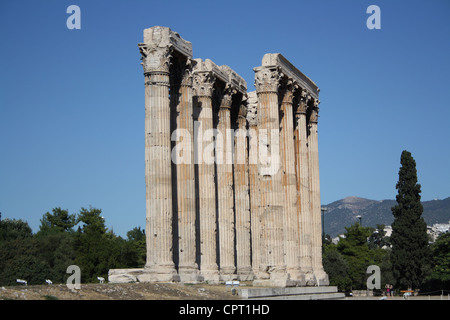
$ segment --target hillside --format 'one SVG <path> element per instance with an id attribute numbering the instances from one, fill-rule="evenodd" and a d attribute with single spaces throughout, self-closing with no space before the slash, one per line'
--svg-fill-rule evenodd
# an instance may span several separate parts
<path id="1" fill-rule="evenodd" d="M 325 221 L 324 225 L 325 233 L 334 237 L 345 232 L 345 228 L 358 221 L 357 215 L 361 215 L 362 219 L 362 225 L 374 227 L 378 224 L 390 225 L 394 219 L 390 208 L 397 204 L 395 200 L 384 200 L 378 201 L 352 196 L 331 203 L 325 206 L 328 210 L 325 214 Z M 428 226 L 437 223 L 448 223 L 450 219 L 450 197 L 442 200 L 434 200 L 421 202 L 424 208 L 423 217 Z"/>

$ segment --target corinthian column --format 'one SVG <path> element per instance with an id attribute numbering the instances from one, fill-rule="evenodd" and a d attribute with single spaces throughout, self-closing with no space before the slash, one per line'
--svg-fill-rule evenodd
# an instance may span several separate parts
<path id="1" fill-rule="evenodd" d="M 235 279 L 235 247 L 234 234 L 235 230 L 234 215 L 233 171 L 232 156 L 231 121 L 230 116 L 230 111 L 233 91 L 227 84 L 220 99 L 220 104 L 218 114 L 217 133 L 219 138 L 216 145 L 217 191 L 218 189 L 218 222 L 220 227 L 219 234 L 219 255 L 220 273 L 223 280 L 230 280 Z"/>
<path id="2" fill-rule="evenodd" d="M 280 94 L 282 95 L 281 108 L 281 113 L 282 117 L 280 127 L 280 138 L 282 173 L 282 183 L 284 191 L 284 205 L 285 209 L 284 214 L 285 247 L 287 272 L 289 273 L 292 280 L 297 280 L 299 285 L 304 282 L 300 273 L 298 245 L 299 245 L 298 238 L 299 230 L 298 226 L 297 205 L 296 177 L 295 170 L 294 137 L 293 122 L 293 95 L 294 85 L 291 80 L 284 80 Z"/>
<path id="3" fill-rule="evenodd" d="M 312 218 L 312 261 L 313 271 L 317 282 L 321 285 L 329 285 L 328 277 L 323 268 L 322 261 L 322 249 L 321 226 L 321 213 L 320 192 L 319 169 L 318 140 L 317 134 L 318 112 L 319 111 L 318 106 L 319 102 L 316 98 L 314 102 L 314 106 L 311 110 L 309 121 L 309 133 L 308 140 L 309 158 L 310 180 L 310 207 Z"/>
<path id="4" fill-rule="evenodd" d="M 281 179 L 281 168 L 279 154 L 279 120 L 278 97 L 279 74 L 277 68 L 259 67 L 255 69 L 255 86 L 258 98 L 258 134 L 259 142 L 258 146 L 259 150 L 260 202 L 260 211 L 261 223 L 260 227 L 261 235 L 260 241 L 261 255 L 266 255 L 261 261 L 260 267 L 269 272 L 270 276 L 270 280 L 266 281 L 262 280 L 255 280 L 253 285 L 263 285 L 286 286 L 287 275 L 284 254 L 284 233 L 283 229 L 284 209 L 283 203 L 284 197 Z"/>
<path id="5" fill-rule="evenodd" d="M 299 227 L 299 260 L 301 272 L 305 277 L 306 285 L 314 285 L 315 283 L 312 265 L 312 226 L 310 210 L 309 159 L 307 141 L 307 121 L 306 117 L 307 105 L 307 100 L 306 91 L 303 90 L 300 97 L 299 104 L 296 109 L 295 120 L 296 127 L 294 132 L 295 138 L 296 174 L 297 184 Z"/>
<path id="6" fill-rule="evenodd" d="M 175 213 L 177 218 L 178 237 L 178 273 L 182 282 L 194 282 L 198 281 L 198 267 L 196 261 L 196 243 L 195 220 L 196 216 L 195 199 L 195 179 L 193 138 L 194 138 L 193 121 L 192 76 L 191 60 L 180 55 L 172 62 L 171 69 L 171 96 L 172 122 L 175 130 L 172 134 L 172 141 L 176 141 L 172 153 L 173 171 L 174 175 L 172 185 L 177 188 L 173 189 L 176 196 L 173 200 Z"/>
<path id="7" fill-rule="evenodd" d="M 235 200 L 236 228 L 236 267 L 239 280 L 244 281 L 253 280 L 253 274 L 251 264 L 251 249 L 250 214 L 249 191 L 248 157 L 247 136 L 247 132 L 246 128 L 247 122 L 246 118 L 247 112 L 247 106 L 242 103 L 239 108 L 237 120 L 237 131 L 235 135 L 234 172 Z"/>
<path id="8" fill-rule="evenodd" d="M 172 206 L 171 144 L 170 129 L 169 73 L 169 64 L 172 50 L 170 46 L 162 47 L 139 44 L 142 56 L 145 80 L 145 159 L 146 181 L 146 221 L 147 257 L 144 274 L 141 278 L 145 281 L 172 281 L 176 272 L 173 257 L 172 222 L 173 213 Z"/>
<path id="9" fill-rule="evenodd" d="M 265 267 L 268 263 L 265 263 L 266 255 L 261 248 L 261 222 L 260 207 L 261 203 L 260 198 L 260 189 L 259 182 L 260 178 L 258 172 L 258 118 L 257 113 L 258 103 L 256 91 L 248 92 L 247 119 L 249 127 L 248 135 L 249 137 L 249 174 L 250 196 L 251 233 L 252 255 L 252 267 L 256 282 L 262 279 L 268 279 L 269 275 Z"/>
<path id="10" fill-rule="evenodd" d="M 213 148 L 209 146 L 214 144 L 213 127 L 213 120 L 212 99 L 213 89 L 215 78 L 212 72 L 194 72 L 194 90 L 196 98 L 195 112 L 197 123 L 196 154 L 195 154 L 198 172 L 199 221 L 200 239 L 200 272 L 206 282 L 213 283 L 218 283 L 220 279 L 218 270 L 216 250 L 216 235 L 217 237 L 216 214 L 215 173 Z"/>

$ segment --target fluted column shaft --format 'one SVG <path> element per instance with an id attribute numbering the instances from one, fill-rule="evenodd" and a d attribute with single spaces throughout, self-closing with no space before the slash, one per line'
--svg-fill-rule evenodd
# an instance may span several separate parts
<path id="1" fill-rule="evenodd" d="M 279 119 L 278 96 L 278 86 L 279 76 L 278 71 L 263 67 L 259 70 L 256 70 L 255 79 L 255 85 L 258 98 L 258 121 L 259 155 L 260 195 L 261 205 L 260 209 L 261 221 L 261 254 L 266 255 L 266 259 L 262 259 L 262 263 L 267 263 L 267 265 L 261 265 L 262 268 L 268 270 L 273 285 L 286 286 L 282 283 L 286 276 L 286 269 L 284 253 L 284 225 L 283 221 L 284 217 L 284 197 L 281 179 L 281 168 L 279 156 Z"/>
<path id="2" fill-rule="evenodd" d="M 172 198 L 171 153 L 170 120 L 169 81 L 168 61 L 170 57 L 170 52 L 169 48 L 152 51 L 146 51 L 144 57 L 145 93 L 145 149 L 146 193 L 147 209 L 146 214 L 147 260 L 145 268 L 149 273 L 155 274 L 154 280 L 161 281 L 168 281 L 173 280 L 173 276 L 176 272 L 173 256 L 172 221 L 173 213 Z M 160 65 L 148 71 L 145 61 L 148 57 L 156 61 L 161 61 Z"/>
<path id="3" fill-rule="evenodd" d="M 268 278 L 268 274 L 264 267 L 268 264 L 264 262 L 266 258 L 266 254 L 262 252 L 261 245 L 261 238 L 262 234 L 261 227 L 261 221 L 260 208 L 261 204 L 260 183 L 259 184 L 260 178 L 258 172 L 258 134 L 256 118 L 249 122 L 249 183 L 250 187 L 251 229 L 252 257 L 252 268 L 256 279 Z"/>
<path id="4" fill-rule="evenodd" d="M 310 180 L 310 207 L 312 219 L 312 259 L 313 271 L 318 282 L 322 285 L 328 285 L 328 277 L 324 271 L 322 263 L 322 247 L 321 224 L 321 214 L 320 191 L 319 168 L 318 141 L 317 133 L 318 111 L 317 105 L 311 111 L 309 122 L 309 133 L 308 140 L 309 158 Z"/>
<path id="5" fill-rule="evenodd" d="M 281 106 L 281 112 L 282 116 L 280 130 L 281 163 L 283 168 L 282 177 L 282 183 L 284 191 L 284 203 L 285 207 L 284 216 L 285 244 L 286 260 L 286 265 L 287 271 L 290 275 L 291 279 L 302 281 L 300 273 L 298 245 L 298 239 L 299 229 L 297 211 L 297 197 L 296 182 L 295 165 L 294 142 L 293 117 L 293 86 L 289 83 L 283 86 L 283 94 Z"/>
<path id="6" fill-rule="evenodd" d="M 245 117 L 246 113 L 246 106 L 241 104 L 237 121 L 237 131 L 235 135 L 234 171 L 235 199 L 236 229 L 236 269 L 239 281 L 253 280 L 253 275 L 251 265 L 251 234 L 250 229 L 251 225 L 250 220 L 249 187 L 248 162 L 247 134 L 246 127 L 247 122 Z"/>
<path id="7" fill-rule="evenodd" d="M 184 282 L 197 280 L 198 267 L 196 261 L 196 238 L 195 221 L 196 217 L 195 198 L 195 176 L 193 146 L 194 141 L 193 118 L 192 83 L 192 77 L 190 67 L 190 62 L 188 59 L 187 63 L 183 62 L 173 66 L 173 72 L 176 83 L 171 86 L 171 98 L 173 105 L 173 109 L 172 114 L 176 131 L 172 133 L 172 140 L 177 141 L 172 153 L 176 174 L 176 180 L 172 182 L 176 187 L 176 202 L 178 230 L 178 271 L 180 275 L 180 280 Z"/>
<path id="8" fill-rule="evenodd" d="M 298 203 L 299 229 L 299 260 L 301 271 L 305 276 L 306 284 L 310 285 L 314 284 L 312 268 L 312 241 L 311 237 L 312 233 L 312 226 L 310 210 L 309 173 L 309 159 L 307 141 L 307 135 L 306 102 L 305 97 L 301 97 L 299 105 L 296 111 L 296 127 L 294 132 L 295 136 L 296 171 Z"/>
<path id="9" fill-rule="evenodd" d="M 195 113 L 197 116 L 197 135 L 196 158 L 198 174 L 199 219 L 200 241 L 200 271 L 205 281 L 212 282 L 219 282 L 219 277 L 216 249 L 217 234 L 216 217 L 215 169 L 214 156 L 214 149 L 210 146 L 214 144 L 213 125 L 213 117 L 212 98 L 214 78 L 210 73 L 196 73 L 194 76 L 194 88 L 197 100 Z"/>
<path id="10" fill-rule="evenodd" d="M 232 146 L 230 110 L 232 99 L 232 93 L 227 89 L 225 89 L 221 100 L 218 112 L 218 117 L 217 130 L 220 137 L 217 141 L 216 150 L 217 183 L 218 195 L 218 220 L 220 228 L 219 233 L 219 258 L 220 273 L 223 280 L 231 280 L 235 271 L 235 240 L 234 204 L 233 181 Z"/>

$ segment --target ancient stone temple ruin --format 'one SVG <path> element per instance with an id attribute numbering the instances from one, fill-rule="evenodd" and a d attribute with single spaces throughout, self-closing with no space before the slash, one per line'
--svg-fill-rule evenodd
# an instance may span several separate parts
<path id="1" fill-rule="evenodd" d="M 115 282 L 134 280 L 156 282 L 179 281 L 189 283 L 201 282 L 218 283 L 231 280 L 252 281 L 254 286 L 301 286 L 328 285 L 328 278 L 322 266 L 321 219 L 317 126 L 318 120 L 319 90 L 315 83 L 301 72 L 280 54 L 264 54 L 261 65 L 253 69 L 255 73 L 254 83 L 256 91 L 248 92 L 246 81 L 227 65 L 219 66 L 209 59 L 192 59 L 192 44 L 168 28 L 157 26 L 144 30 L 144 42 L 139 44 L 145 81 L 145 161 L 147 262 L 144 269 L 110 269 L 109 280 Z"/>

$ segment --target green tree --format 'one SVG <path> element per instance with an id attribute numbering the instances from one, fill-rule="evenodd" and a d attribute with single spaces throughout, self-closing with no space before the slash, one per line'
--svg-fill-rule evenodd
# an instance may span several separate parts
<path id="1" fill-rule="evenodd" d="M 101 216 L 102 210 L 97 208 L 91 207 L 88 209 L 82 207 L 78 215 L 77 222 L 82 222 L 81 231 L 86 234 L 99 236 L 105 234 L 107 230 L 104 218 Z"/>
<path id="2" fill-rule="evenodd" d="M 136 227 L 131 230 L 127 232 L 127 239 L 130 241 L 140 241 L 145 240 L 145 231 L 139 227 Z"/>
<path id="3" fill-rule="evenodd" d="M 0 285 L 17 285 L 16 279 L 21 279 L 25 280 L 30 284 L 43 284 L 48 274 L 49 266 L 39 255 L 39 247 L 32 235 L 32 231 L 27 222 L 20 220 L 5 220 L 0 221 Z"/>
<path id="4" fill-rule="evenodd" d="M 127 232 L 127 237 L 128 241 L 127 241 L 136 252 L 136 259 L 132 263 L 131 267 L 143 267 L 146 262 L 146 241 L 145 230 L 138 227 L 136 227 L 131 230 Z"/>
<path id="5" fill-rule="evenodd" d="M 75 255 L 74 244 L 74 232 L 73 228 L 77 222 L 75 214 L 69 214 L 68 210 L 64 210 L 58 207 L 52 209 L 52 214 L 48 211 L 42 216 L 40 229 L 34 236 L 37 242 L 38 248 L 38 257 L 42 260 L 49 266 L 48 273 L 48 278 L 55 283 L 64 283 L 69 275 L 65 273 L 68 266 L 74 264 Z"/>
<path id="6" fill-rule="evenodd" d="M 53 214 L 46 212 L 41 220 L 40 230 L 38 233 L 42 234 L 64 232 L 69 232 L 73 231 L 73 228 L 77 223 L 75 214 L 69 214 L 68 210 L 64 210 L 58 207 L 52 209 Z"/>
<path id="7" fill-rule="evenodd" d="M 0 274 L 0 278 L 2 279 L 2 283 L 6 285 L 18 285 L 15 279 L 22 279 L 27 281 L 27 284 L 32 285 L 45 284 L 45 280 L 48 279 L 49 273 L 49 266 L 42 260 L 37 257 L 32 251 L 27 251 L 31 254 L 21 254 L 7 261 L 4 268 Z"/>
<path id="8" fill-rule="evenodd" d="M 74 245 L 76 254 L 75 263 L 80 267 L 82 282 L 98 282 L 97 277 L 100 276 L 106 278 L 109 269 L 118 268 L 139 267 L 145 265 L 145 254 L 143 257 L 142 248 L 145 244 L 145 234 L 136 228 L 127 233 L 129 240 L 125 240 L 117 236 L 111 231 L 107 230 L 104 219 L 101 214 L 103 210 L 91 207 L 89 209 L 81 208 L 78 219 L 81 225 L 75 235 Z"/>
<path id="9" fill-rule="evenodd" d="M 49 266 L 47 277 L 55 283 L 65 283 L 69 274 L 66 274 L 66 270 L 68 266 L 74 264 L 75 257 L 74 242 L 74 234 L 71 232 L 61 232 L 57 233 L 49 233 L 45 235 L 41 234 L 35 236 L 38 250 L 37 256 Z"/>
<path id="10" fill-rule="evenodd" d="M 115 268 L 124 268 L 137 267 L 144 266 L 139 264 L 139 258 L 138 249 L 134 241 L 128 241 L 124 239 L 113 234 L 109 234 L 108 240 L 106 244 L 107 246 L 106 250 L 109 252 L 108 260 L 107 263 L 108 269 Z"/>
<path id="11" fill-rule="evenodd" d="M 373 258 L 373 254 L 369 248 L 367 239 L 373 233 L 373 228 L 367 227 L 361 227 L 359 223 L 355 223 L 349 227 L 346 227 L 345 237 L 341 238 L 337 246 L 338 251 L 342 254 L 348 265 L 348 274 L 351 280 L 353 290 L 354 289 L 362 289 L 366 288 L 366 284 L 367 276 L 366 271 L 368 266 L 372 264 L 376 264 Z"/>
<path id="12" fill-rule="evenodd" d="M 351 289 L 352 285 L 352 281 L 348 273 L 349 272 L 349 268 L 348 264 L 343 255 L 338 252 L 336 245 L 331 243 L 324 245 L 323 262 L 324 271 L 325 270 L 329 277 L 330 285 L 337 286 L 339 291 L 347 291 Z"/>
<path id="13" fill-rule="evenodd" d="M 392 224 L 392 233 L 391 237 L 392 249 L 391 259 L 393 275 L 396 280 L 396 284 L 397 288 L 418 288 L 423 282 L 430 269 L 429 262 L 431 257 L 428 245 L 427 226 L 422 216 L 423 208 L 420 201 L 421 185 L 417 183 L 417 178 L 416 163 L 410 152 L 404 150 L 401 155 L 401 166 L 399 172 L 399 179 L 396 185 L 398 192 L 396 197 L 397 205 L 391 208 L 395 220 Z"/>
<path id="14" fill-rule="evenodd" d="M 432 246 L 433 261 L 433 265 L 432 272 L 430 278 L 434 285 L 434 289 L 450 288 L 450 233 L 445 233 L 440 235 Z"/>
<path id="15" fill-rule="evenodd" d="M 109 254 L 107 250 L 107 245 L 106 228 L 104 219 L 101 215 L 102 210 L 97 208 L 90 207 L 89 209 L 83 208 L 79 212 L 77 221 L 82 223 L 75 235 L 74 246 L 76 254 L 75 264 L 79 266 L 81 270 L 81 278 L 82 282 L 91 282 L 96 281 L 98 276 L 105 276 L 107 273 L 107 269 L 106 262 L 109 258 Z"/>
<path id="16" fill-rule="evenodd" d="M 34 235 L 27 222 L 20 220 L 0 220 L 0 285 L 17 285 L 16 279 L 20 278 L 28 281 L 28 284 L 43 284 L 47 278 L 56 283 L 64 283 L 70 275 L 65 272 L 69 265 L 76 264 L 81 268 L 82 282 L 97 282 L 97 276 L 107 277 L 108 270 L 114 268 L 121 268 L 144 267 L 146 260 L 146 253 L 145 232 L 140 228 L 134 228 L 127 233 L 127 240 L 122 239 L 106 228 L 101 209 L 91 207 L 87 209 L 82 207 L 75 220 L 75 215 L 69 215 L 67 210 L 56 208 L 52 209 L 52 214 L 46 212 L 41 220 L 41 226 L 39 232 Z M 73 231 L 75 223 L 81 223 L 77 232 Z"/>
<path id="17" fill-rule="evenodd" d="M 381 224 L 377 224 L 377 226 L 375 230 L 369 238 L 368 241 L 370 250 L 371 249 L 373 249 L 382 248 L 386 246 L 390 246 L 390 237 L 386 237 L 386 232 L 384 231 L 385 225 Z"/>
<path id="18" fill-rule="evenodd" d="M 32 230 L 29 226 L 28 223 L 22 220 L 11 219 L 5 219 L 0 221 L 0 243 L 3 241 L 31 238 L 32 236 Z"/>

